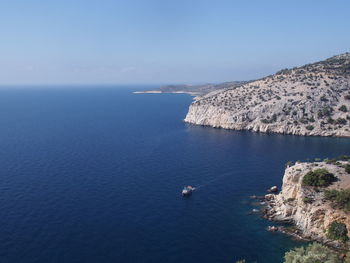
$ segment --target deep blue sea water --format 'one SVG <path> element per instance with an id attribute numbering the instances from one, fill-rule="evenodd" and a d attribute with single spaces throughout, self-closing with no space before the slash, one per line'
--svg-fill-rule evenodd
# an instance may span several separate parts
<path id="1" fill-rule="evenodd" d="M 264 194 L 268 187 L 281 184 L 285 163 L 289 160 L 295 161 L 318 157 L 322 158 L 349 154 L 350 144 L 349 139 L 271 135 L 232 131 L 187 125 L 182 122 L 192 98 L 188 95 L 170 94 L 132 94 L 130 91 L 146 87 L 75 87 L 17 88 L 0 89 L 0 262 L 46 263 L 71 262 L 162 262 L 231 262 L 244 258 L 249 262 L 270 263 L 281 262 L 285 250 L 301 244 L 283 235 L 268 232 L 264 229 L 272 223 L 248 214 L 251 209 L 248 196 L 254 194 Z M 191 198 L 182 198 L 180 192 L 187 183 L 200 187 Z"/>

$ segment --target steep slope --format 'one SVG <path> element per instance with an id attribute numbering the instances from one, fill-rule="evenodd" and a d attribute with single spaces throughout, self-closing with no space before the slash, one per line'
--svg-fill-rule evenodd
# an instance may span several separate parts
<path id="1" fill-rule="evenodd" d="M 350 116 L 349 112 L 350 108 L 350 53 L 345 53 L 314 64 L 310 64 L 297 68 L 282 70 L 273 75 L 236 87 L 226 89 L 219 92 L 214 92 L 197 98 L 191 105 L 184 121 L 194 124 L 238 130 L 250 130 L 258 132 L 264 132 L 305 135 L 337 136 L 350 137 L 350 128 L 349 124 Z"/>
<path id="2" fill-rule="evenodd" d="M 350 189 L 350 174 L 344 169 L 344 165 L 349 163 L 346 161 L 340 161 L 333 163 L 326 162 L 304 163 L 298 163 L 286 169 L 283 179 L 282 191 L 277 195 L 267 195 L 268 203 L 267 218 L 278 221 L 292 221 L 301 232 L 301 236 L 314 240 L 316 240 L 336 246 L 344 246 L 349 248 L 350 242 L 343 243 L 330 240 L 327 236 L 327 231 L 332 222 L 337 222 L 344 223 L 350 232 L 350 212 L 346 209 L 339 208 L 334 202 L 328 200 L 325 196 L 325 192 L 332 189 L 341 190 Z M 327 187 L 312 187 L 303 185 L 303 179 L 306 174 L 311 171 L 315 171 L 317 169 L 325 169 L 336 176 L 337 181 Z"/>

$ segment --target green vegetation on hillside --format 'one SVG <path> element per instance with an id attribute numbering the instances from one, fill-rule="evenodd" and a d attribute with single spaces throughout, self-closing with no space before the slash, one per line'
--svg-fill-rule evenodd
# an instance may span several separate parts
<path id="1" fill-rule="evenodd" d="M 287 168 L 292 166 L 296 163 L 295 162 L 289 161 L 285 164 L 285 168 Z"/>
<path id="2" fill-rule="evenodd" d="M 296 248 L 290 251 L 285 254 L 285 259 L 284 263 L 342 263 L 349 262 L 344 259 L 340 259 L 338 255 L 334 252 L 326 247 L 322 245 L 317 243 L 312 243 L 314 244 L 311 244 L 306 247 L 302 247 Z"/>
<path id="3" fill-rule="evenodd" d="M 314 126 L 312 125 L 307 125 L 306 128 L 307 130 L 311 130 L 310 131 L 314 129 Z"/>
<path id="4" fill-rule="evenodd" d="M 347 112 L 348 111 L 346 106 L 344 105 L 342 105 L 339 109 L 340 111 Z"/>
<path id="5" fill-rule="evenodd" d="M 350 174 L 350 164 L 346 164 L 344 167 L 346 172 Z"/>
<path id="6" fill-rule="evenodd" d="M 339 164 L 338 161 L 345 161 L 350 162 L 350 156 L 344 155 L 340 155 L 342 156 L 336 157 L 338 158 L 328 159 L 323 160 L 328 164 Z"/>
<path id="7" fill-rule="evenodd" d="M 301 247 L 295 248 L 285 253 L 284 259 L 284 263 L 350 263 L 350 252 L 345 255 L 340 255 L 334 251 L 330 249 L 325 246 L 318 243 L 313 243 L 305 247 Z M 246 260 L 240 260 L 235 263 L 246 263 Z"/>
<path id="8" fill-rule="evenodd" d="M 325 193 L 325 198 L 335 203 L 336 207 L 350 211 L 350 189 L 341 190 L 337 190 L 334 189 L 330 190 L 326 190 Z"/>
<path id="9" fill-rule="evenodd" d="M 304 197 L 303 200 L 304 203 L 309 204 L 313 203 L 314 201 L 315 200 L 309 197 Z"/>
<path id="10" fill-rule="evenodd" d="M 308 172 L 304 177 L 302 183 L 303 181 L 303 185 L 307 186 L 326 187 L 333 183 L 335 180 L 336 182 L 336 177 L 331 173 L 327 170 L 323 168 L 319 169 L 317 169 L 313 171 Z"/>
<path id="11" fill-rule="evenodd" d="M 334 240 L 339 240 L 343 242 L 345 242 L 349 240 L 347 227 L 346 226 L 345 224 L 340 222 L 335 221 L 333 222 L 332 222 L 327 231 L 327 237 Z"/>

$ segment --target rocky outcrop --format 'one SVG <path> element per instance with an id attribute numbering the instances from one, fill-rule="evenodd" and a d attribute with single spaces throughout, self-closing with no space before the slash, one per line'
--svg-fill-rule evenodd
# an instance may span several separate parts
<path id="1" fill-rule="evenodd" d="M 236 130 L 249 130 L 257 132 L 302 135 L 314 135 L 327 136 L 350 137 L 350 115 L 348 111 L 350 111 L 350 54 L 346 53 L 323 61 L 297 68 L 282 70 L 271 76 L 239 86 L 228 88 L 197 97 L 190 107 L 185 121 L 189 123 Z"/>
<path id="2" fill-rule="evenodd" d="M 286 169 L 283 179 L 282 191 L 277 195 L 268 194 L 267 199 L 268 206 L 266 215 L 269 219 L 277 221 L 292 222 L 297 228 L 302 237 L 313 240 L 315 240 L 335 246 L 349 248 L 349 243 L 346 244 L 328 239 L 326 233 L 330 225 L 333 221 L 344 223 L 350 234 L 350 213 L 343 209 L 339 209 L 330 201 L 326 200 L 324 194 L 325 190 L 334 189 L 350 189 L 350 175 L 345 170 L 343 166 L 346 162 L 338 162 L 335 164 L 328 164 L 324 162 L 317 162 L 313 163 L 298 163 Z M 312 171 L 319 168 L 324 168 L 337 177 L 337 181 L 326 188 L 304 186 L 302 182 L 303 178 L 307 172 Z"/>

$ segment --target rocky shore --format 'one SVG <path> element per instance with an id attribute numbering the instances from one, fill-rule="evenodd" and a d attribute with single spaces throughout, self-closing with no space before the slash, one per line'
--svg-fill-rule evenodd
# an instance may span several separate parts
<path id="1" fill-rule="evenodd" d="M 236 130 L 247 130 L 257 132 L 315 136 L 325 136 L 350 137 L 349 115 L 350 105 L 350 53 L 345 53 L 319 62 L 292 69 L 285 69 L 265 78 L 222 90 L 212 92 L 196 98 L 190 107 L 187 115 L 184 120 L 188 123 Z"/>
<path id="2" fill-rule="evenodd" d="M 349 210 L 339 207 L 336 203 L 331 200 L 327 200 L 326 195 L 327 191 L 335 190 L 340 191 L 350 189 L 350 175 L 344 167 L 349 164 L 348 161 L 327 161 L 325 162 L 301 163 L 297 163 L 286 168 L 283 180 L 282 191 L 278 194 L 271 193 L 264 196 L 264 201 L 266 205 L 264 212 L 264 217 L 275 222 L 291 223 L 293 227 L 271 227 L 268 231 L 280 231 L 298 238 L 309 240 L 318 241 L 332 247 L 342 249 L 350 249 L 350 244 L 349 240 L 350 234 L 350 214 Z M 324 187 L 306 186 L 304 177 L 309 173 L 321 169 L 335 176 L 335 181 L 328 186 Z M 348 230 L 347 235 L 343 240 L 335 239 L 330 237 L 329 232 L 330 226 L 335 222 L 344 226 Z"/>

